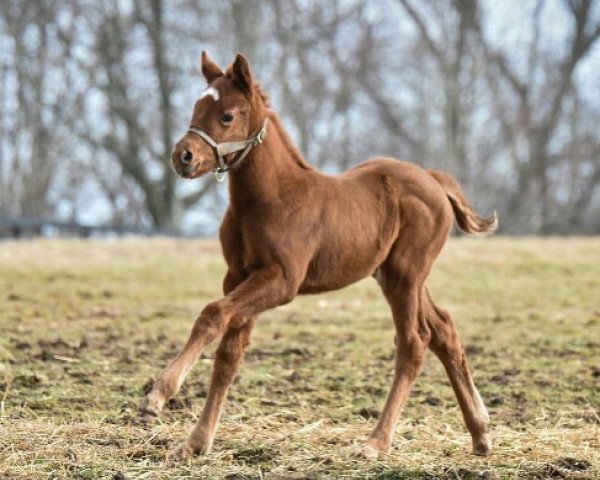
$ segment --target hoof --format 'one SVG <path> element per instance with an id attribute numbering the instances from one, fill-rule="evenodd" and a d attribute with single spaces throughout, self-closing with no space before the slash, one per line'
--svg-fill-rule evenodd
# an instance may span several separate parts
<path id="1" fill-rule="evenodd" d="M 375 460 L 389 453 L 389 446 L 380 440 L 376 439 L 369 439 L 366 444 L 363 445 L 359 453 L 361 457 L 372 460 Z"/>
<path id="2" fill-rule="evenodd" d="M 138 411 L 138 419 L 141 423 L 148 424 L 152 423 L 158 419 L 159 413 L 154 410 L 149 409 L 140 407 Z"/>
<path id="3" fill-rule="evenodd" d="M 168 460 L 187 462 L 191 460 L 194 456 L 196 452 L 194 450 L 187 442 L 184 442 L 180 445 L 168 455 Z"/>
<path id="4" fill-rule="evenodd" d="M 144 411 L 140 409 L 138 412 L 137 421 L 141 424 L 145 425 L 149 425 L 153 423 L 157 420 L 158 416 L 159 415 L 155 413 L 150 411 L 144 410 Z"/>
<path id="5" fill-rule="evenodd" d="M 149 399 L 148 397 L 145 397 L 139 407 L 138 412 L 138 418 L 141 422 L 146 423 L 150 423 L 158 418 L 162 409 L 162 405 L 158 401 Z"/>
<path id="6" fill-rule="evenodd" d="M 486 433 L 479 439 L 477 441 L 473 440 L 473 454 L 480 456 L 489 456 L 491 452 L 492 448 L 491 441 L 489 436 L 490 435 Z"/>
<path id="7" fill-rule="evenodd" d="M 210 452 L 210 448 L 202 448 L 204 447 L 195 448 L 188 442 L 190 441 L 186 441 L 181 444 L 168 455 L 168 459 L 176 461 L 190 461 L 194 456 L 199 455 L 205 455 Z"/>

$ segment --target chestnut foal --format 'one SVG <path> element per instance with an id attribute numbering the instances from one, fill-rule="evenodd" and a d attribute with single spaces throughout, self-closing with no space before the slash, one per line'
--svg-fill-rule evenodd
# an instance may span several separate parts
<path id="1" fill-rule="evenodd" d="M 254 78 L 246 58 L 240 54 L 224 73 L 203 51 L 202 72 L 209 85 L 195 105 L 189 130 L 175 146 L 171 158 L 178 175 L 192 179 L 213 171 L 220 181 L 228 170 L 230 204 L 220 229 L 220 239 L 228 270 L 223 284 L 224 297 L 207 305 L 196 320 L 186 345 L 158 378 L 139 409 L 143 420 L 158 416 L 166 401 L 176 393 L 205 346 L 222 335 L 215 359 L 208 398 L 195 428 L 176 452 L 181 459 L 210 451 L 226 394 L 240 368 L 258 314 L 291 301 L 297 295 L 339 289 L 370 275 L 376 278 L 391 308 L 396 334 L 395 370 L 391 389 L 377 425 L 362 452 L 371 458 L 389 450 L 397 418 L 430 347 L 445 367 L 472 438 L 474 453 L 488 456 L 491 446 L 488 430 L 488 414 L 471 376 L 452 317 L 433 302 L 424 283 L 447 238 L 455 217 L 460 229 L 470 233 L 493 232 L 497 223 L 496 215 L 483 219 L 476 215 L 458 184 L 449 175 L 385 157 L 367 161 L 335 178 L 314 170 L 297 151 Z"/>

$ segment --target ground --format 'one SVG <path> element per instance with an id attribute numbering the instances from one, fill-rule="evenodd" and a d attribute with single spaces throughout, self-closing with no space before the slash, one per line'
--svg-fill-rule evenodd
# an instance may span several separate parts
<path id="1" fill-rule="evenodd" d="M 216 242 L 161 239 L 92 240 L 41 240 L 0 243 L 0 478 L 224 478 L 228 479 L 417 478 L 595 478 L 600 476 L 600 239 L 451 238 L 429 279 L 433 297 L 455 317 L 474 375 L 492 419 L 494 451 L 488 459 L 470 454 L 470 440 L 440 362 L 430 353 L 398 424 L 391 454 L 380 460 L 366 460 L 354 455 L 374 425 L 392 376 L 393 328 L 387 307 L 374 280 L 368 279 L 339 292 L 302 298 L 261 316 L 241 374 L 230 393 L 212 454 L 183 464 L 169 460 L 168 454 L 190 431 L 206 395 L 214 348 L 205 353 L 178 396 L 170 402 L 159 422 L 149 427 L 136 423 L 136 408 L 150 382 L 184 342 L 198 312 L 209 300 L 219 298 L 224 267 Z"/>

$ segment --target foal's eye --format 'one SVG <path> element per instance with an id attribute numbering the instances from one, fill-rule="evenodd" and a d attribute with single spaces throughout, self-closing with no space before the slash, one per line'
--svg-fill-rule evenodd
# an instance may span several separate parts
<path id="1" fill-rule="evenodd" d="M 231 113 L 226 113 L 222 116 L 221 121 L 226 124 L 227 124 L 232 122 L 234 118 L 234 115 Z"/>

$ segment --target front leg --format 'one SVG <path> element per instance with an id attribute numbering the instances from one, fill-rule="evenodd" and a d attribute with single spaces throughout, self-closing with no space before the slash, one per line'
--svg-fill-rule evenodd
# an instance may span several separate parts
<path id="1" fill-rule="evenodd" d="M 141 420 L 148 421 L 158 417 L 168 399 L 172 398 L 179 390 L 189 371 L 202 353 L 203 348 L 224 332 L 232 315 L 222 310 L 218 302 L 214 302 L 206 306 L 196 321 L 189 338 L 184 347 L 176 357 L 165 369 L 156 380 L 150 393 L 145 397 L 140 406 L 139 411 Z"/>
<path id="2" fill-rule="evenodd" d="M 243 363 L 245 351 L 250 342 L 250 336 L 256 321 L 256 317 L 245 320 L 234 318 L 223 337 L 216 352 L 211 381 L 208 397 L 197 425 L 186 442 L 180 446 L 176 453 L 181 458 L 187 459 L 197 452 L 203 454 L 208 453 L 211 449 L 218 422 L 228 391 L 231 386 Z"/>
<path id="3" fill-rule="evenodd" d="M 139 413 L 141 420 L 149 422 L 158 417 L 163 408 L 165 403 L 177 393 L 190 370 L 200 355 L 203 347 L 209 344 L 224 329 L 222 325 L 217 325 L 217 331 L 210 327 L 203 329 L 202 325 L 207 323 L 210 304 L 199 316 L 188 340 L 181 352 L 167 366 L 156 380 L 151 391 L 143 400 L 139 409 Z M 223 282 L 223 290 L 225 295 L 233 291 L 235 287 L 241 283 L 242 279 L 228 270 Z"/>
<path id="4" fill-rule="evenodd" d="M 270 267 L 255 271 L 229 294 L 215 303 L 223 318 L 248 319 L 244 324 L 238 325 L 235 321 L 230 324 L 217 353 L 209 395 L 203 412 L 197 424 L 187 439 L 178 451 L 180 457 L 187 458 L 193 454 L 209 451 L 227 390 L 239 368 L 253 323 L 253 318 L 265 310 L 287 303 L 293 299 L 297 292 L 299 282 L 288 281 L 281 266 L 274 265 Z"/>

